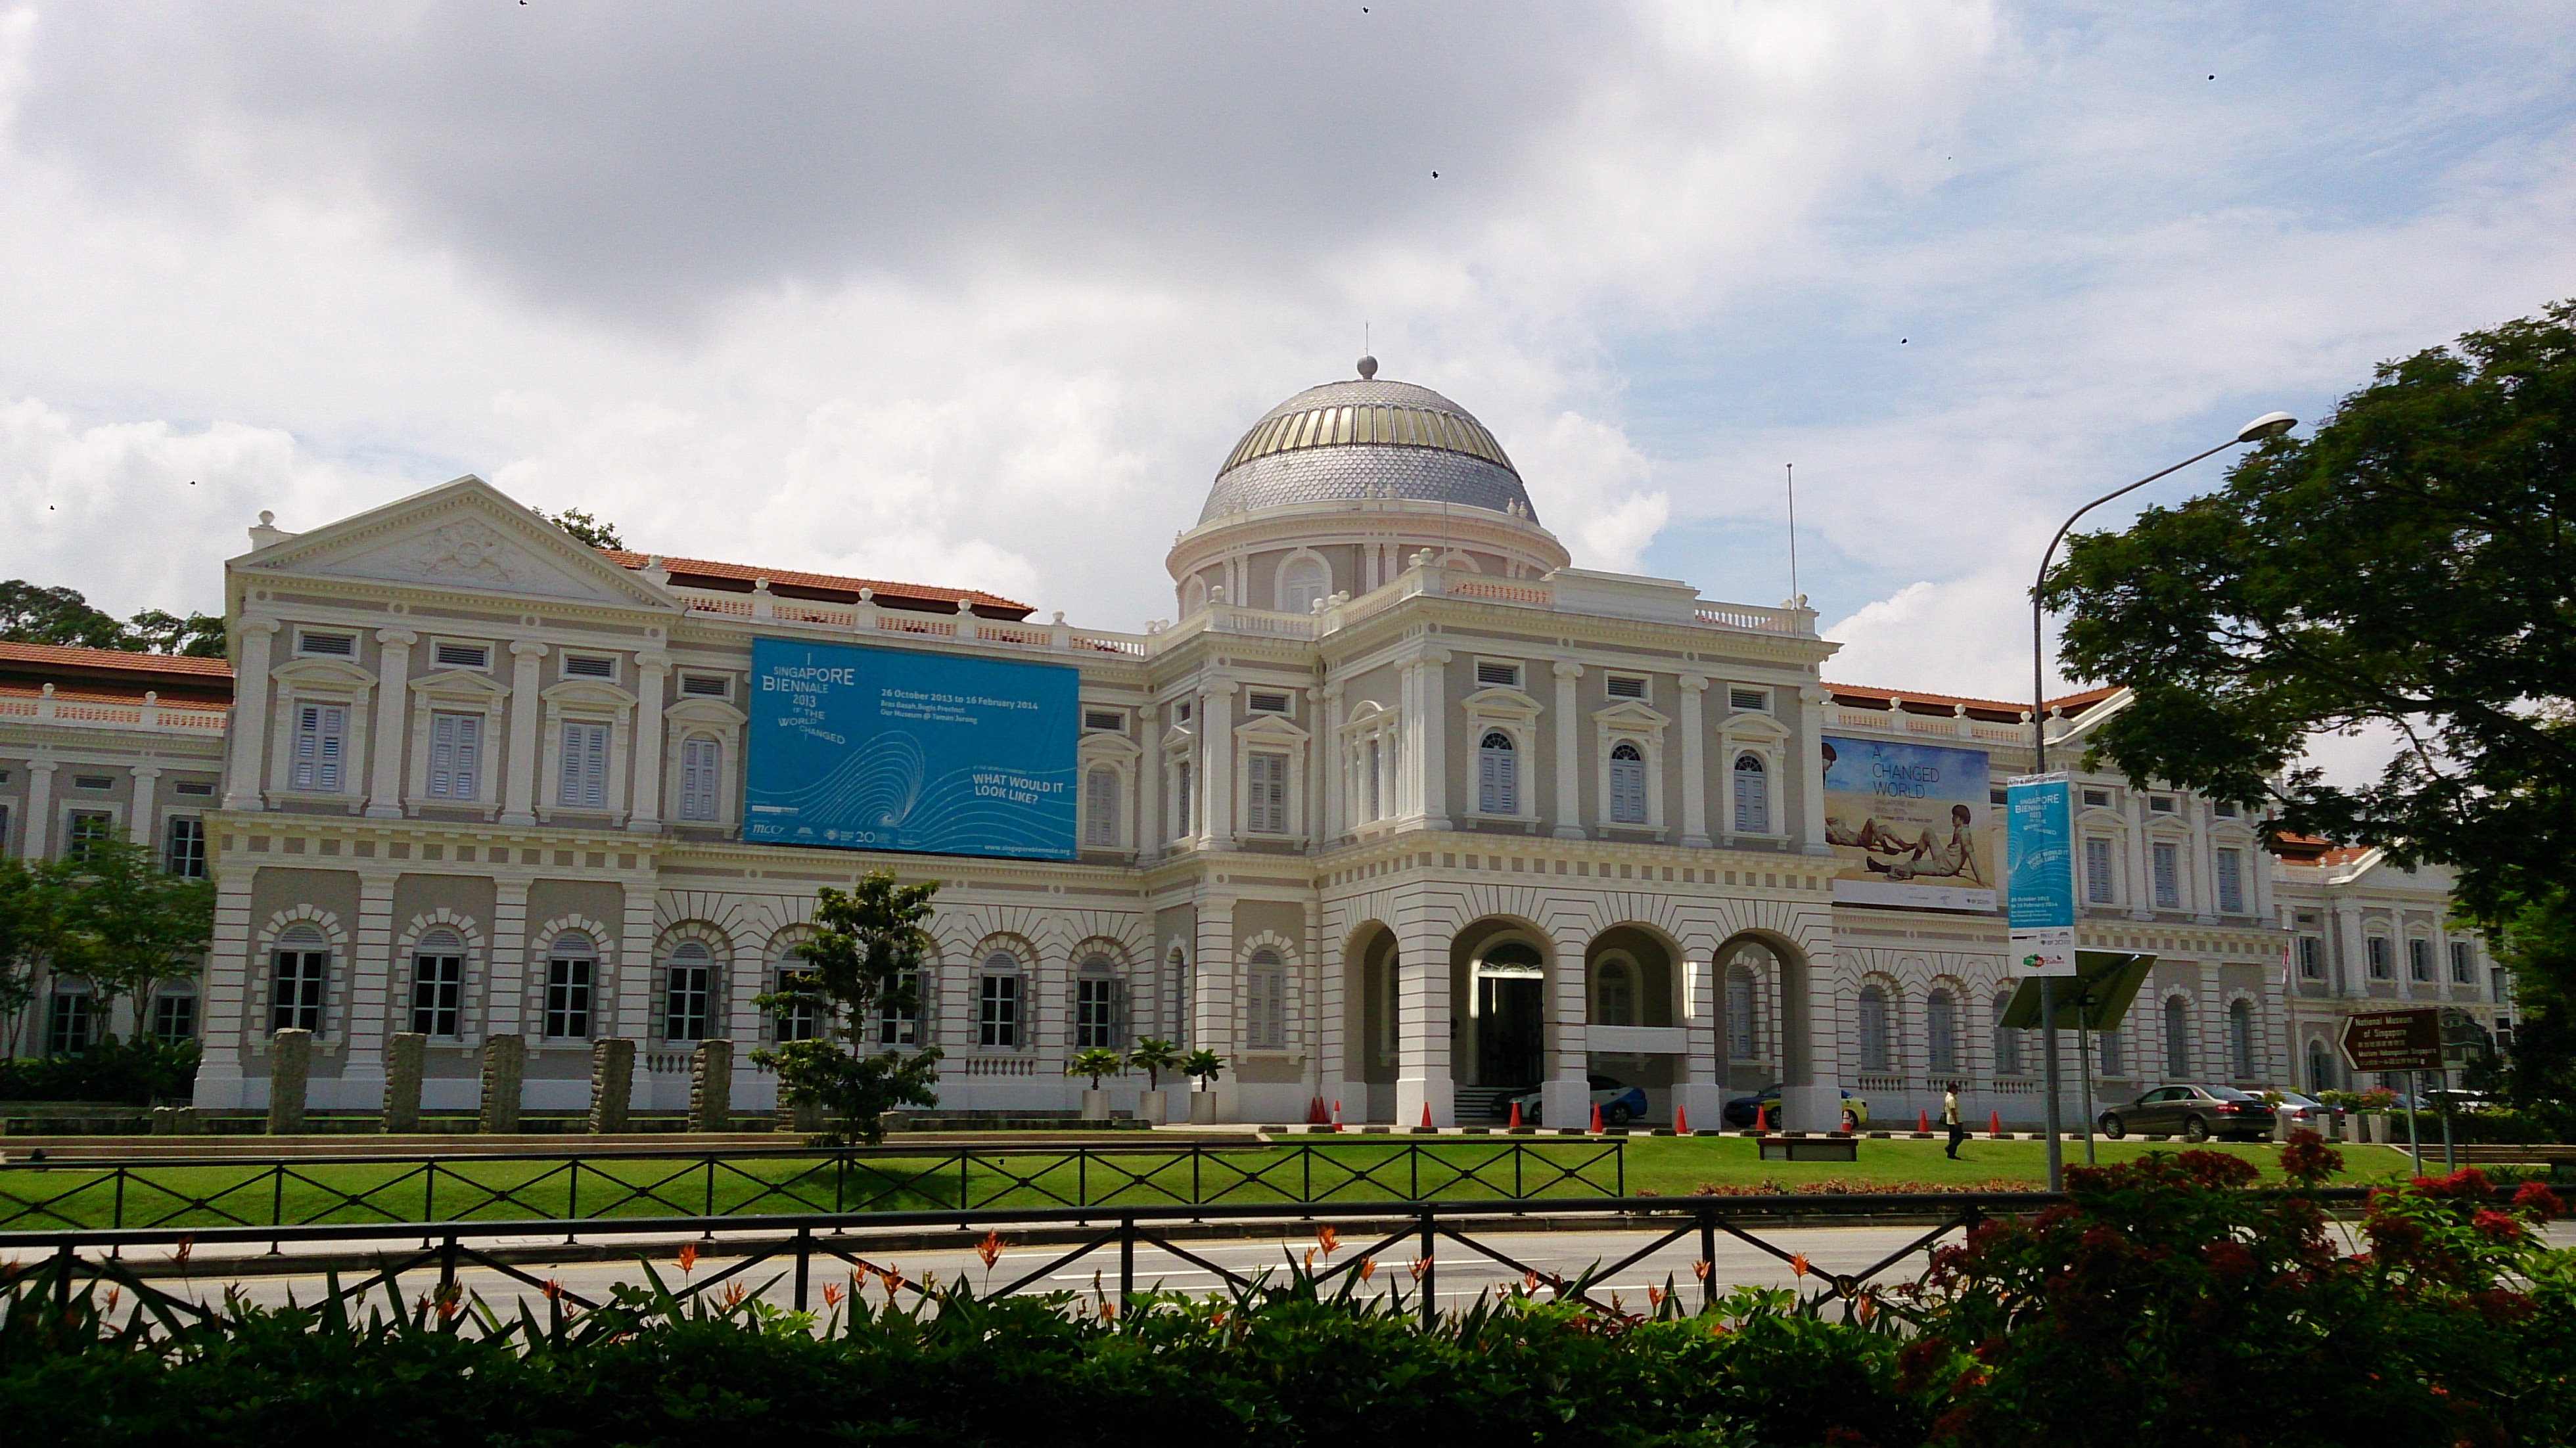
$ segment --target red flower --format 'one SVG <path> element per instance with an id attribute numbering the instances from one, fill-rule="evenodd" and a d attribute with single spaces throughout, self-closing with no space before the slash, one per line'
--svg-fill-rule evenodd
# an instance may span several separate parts
<path id="1" fill-rule="evenodd" d="M 2491 1208 L 2481 1208 L 2474 1216 L 2472 1225 L 2481 1233 L 2507 1243 L 2518 1242 L 2522 1239 L 2523 1230 L 2521 1222 L 2515 1217 Z"/>
<path id="2" fill-rule="evenodd" d="M 2252 1254 L 2240 1243 L 2233 1240 L 2220 1240 L 2209 1245 L 2203 1252 L 2204 1261 L 2214 1274 L 2229 1278 L 2241 1277 L 2252 1272 L 2257 1264 Z"/>
<path id="3" fill-rule="evenodd" d="M 2543 1220 L 2569 1216 L 2567 1205 L 2545 1184 L 2537 1180 L 2524 1182 L 2513 1197 L 2513 1206 L 2518 1210 L 2535 1214 Z"/>

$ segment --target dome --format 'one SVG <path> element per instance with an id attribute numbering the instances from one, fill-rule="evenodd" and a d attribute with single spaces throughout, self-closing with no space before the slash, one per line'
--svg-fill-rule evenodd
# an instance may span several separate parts
<path id="1" fill-rule="evenodd" d="M 1245 434 L 1219 471 L 1199 521 L 1203 524 L 1225 515 L 1299 504 L 1390 498 L 1459 505 L 1536 520 L 1527 493 L 1511 462 L 1489 432 L 1463 408 L 1427 387 L 1366 377 L 1311 387 L 1273 408 Z"/>

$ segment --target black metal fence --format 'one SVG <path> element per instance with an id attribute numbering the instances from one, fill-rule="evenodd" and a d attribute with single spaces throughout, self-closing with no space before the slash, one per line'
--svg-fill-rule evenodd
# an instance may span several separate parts
<path id="1" fill-rule="evenodd" d="M 767 1149 L 570 1156 L 536 1153 L 392 1160 L 362 1155 L 248 1161 L 224 1159 L 110 1164 L 0 1164 L 0 1230 L 266 1228 L 503 1219 L 585 1222 L 641 1216 L 724 1218 L 917 1211 L 1419 1201 L 1457 1197 L 1514 1200 L 1571 1195 L 1625 1196 L 1624 1145 L 1617 1140 L 1450 1140 L 1299 1143 L 1252 1149 L 1208 1146 L 910 1151 Z"/>

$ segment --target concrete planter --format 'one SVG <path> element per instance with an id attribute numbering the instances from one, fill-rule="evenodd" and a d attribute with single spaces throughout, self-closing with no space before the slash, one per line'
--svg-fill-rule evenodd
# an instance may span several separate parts
<path id="1" fill-rule="evenodd" d="M 1194 1125 L 1212 1125 L 1217 1123 L 1217 1102 L 1215 1092 L 1195 1091 L 1188 1094 L 1189 1104 L 1189 1122 Z"/>
<path id="2" fill-rule="evenodd" d="M 1105 1091 L 1095 1088 L 1081 1092 L 1081 1119 L 1087 1121 L 1104 1121 L 1111 1118 L 1110 1097 Z"/>
<path id="3" fill-rule="evenodd" d="M 1163 1125 L 1168 1119 L 1168 1093 L 1158 1089 L 1140 1093 L 1136 1114 L 1137 1119 L 1152 1125 Z"/>

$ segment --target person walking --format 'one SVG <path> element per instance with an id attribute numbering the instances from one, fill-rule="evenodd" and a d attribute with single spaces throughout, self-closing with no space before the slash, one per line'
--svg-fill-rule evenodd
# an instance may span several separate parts
<path id="1" fill-rule="evenodd" d="M 1956 1083 L 1952 1083 L 1945 1092 L 1943 1121 L 1948 1133 L 1948 1142 L 1946 1154 L 1950 1159 L 1959 1159 L 1959 1147 L 1967 1137 L 1962 1121 Z"/>

